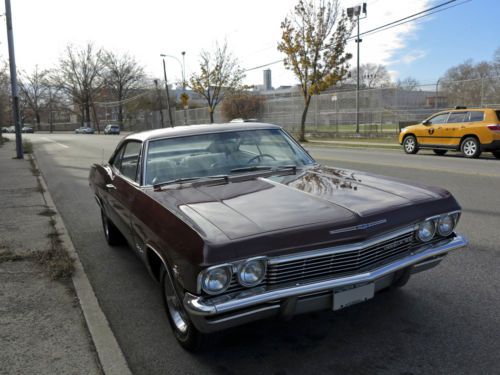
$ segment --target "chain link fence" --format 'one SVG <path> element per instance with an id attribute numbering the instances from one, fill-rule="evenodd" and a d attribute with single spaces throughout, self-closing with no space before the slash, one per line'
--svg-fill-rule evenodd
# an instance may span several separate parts
<path id="1" fill-rule="evenodd" d="M 407 88 L 394 87 L 359 90 L 359 135 L 366 137 L 392 137 L 399 133 L 401 127 L 420 122 L 435 112 L 456 106 L 500 108 L 500 77 L 457 81 L 440 80 L 436 83 Z M 350 88 L 312 96 L 306 120 L 306 133 L 314 137 L 348 137 L 359 136 L 356 132 L 356 89 Z M 299 92 L 295 92 L 267 94 L 259 117 L 259 121 L 277 124 L 294 133 L 299 132 L 304 102 Z M 175 126 L 209 123 L 209 108 L 196 108 L 198 109 L 177 110 L 172 113 Z M 131 130 L 161 128 L 161 118 L 158 111 L 145 113 L 131 121 Z M 220 123 L 225 121 L 218 106 L 214 114 L 215 123 Z M 169 127 L 167 110 L 163 110 L 164 127 Z"/>

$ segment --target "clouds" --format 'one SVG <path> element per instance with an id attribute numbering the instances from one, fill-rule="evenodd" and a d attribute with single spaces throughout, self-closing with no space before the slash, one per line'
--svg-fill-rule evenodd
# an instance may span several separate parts
<path id="1" fill-rule="evenodd" d="M 210 49 L 216 40 L 227 40 L 234 53 L 240 60 L 243 67 L 249 68 L 284 58 L 275 48 L 281 36 L 280 23 L 295 5 L 297 0 L 257 0 L 247 1 L 219 0 L 212 2 L 201 0 L 186 0 L 182 2 L 146 0 L 140 2 L 128 0 L 88 0 L 81 2 L 62 0 L 41 1 L 37 0 L 12 0 L 18 66 L 22 69 L 30 70 L 37 64 L 42 67 L 53 67 L 65 46 L 69 43 L 79 44 L 91 40 L 98 45 L 121 52 L 129 52 L 145 65 L 148 75 L 162 77 L 161 53 L 180 55 L 180 51 L 186 51 L 187 74 L 197 68 L 197 57 L 202 49 Z M 416 26 L 410 23 L 385 31 L 363 37 L 360 54 L 362 63 L 390 64 L 397 52 L 415 38 Z M 368 0 L 368 17 L 360 22 L 362 32 L 427 8 L 430 0 Z M 281 63 L 272 66 L 274 86 L 294 83 L 293 74 L 285 70 Z M 248 73 L 247 83 L 262 84 L 262 68 Z M 173 79 L 180 77 L 180 70 L 176 61 L 168 61 L 167 66 Z M 341 6 L 346 7 L 359 4 L 358 0 L 341 1 Z M 415 53 L 408 54 L 406 61 L 412 62 L 423 54 Z M 6 43 L 1 43 L 2 57 L 7 57 Z M 356 46 L 352 39 L 347 49 L 355 53 Z"/>

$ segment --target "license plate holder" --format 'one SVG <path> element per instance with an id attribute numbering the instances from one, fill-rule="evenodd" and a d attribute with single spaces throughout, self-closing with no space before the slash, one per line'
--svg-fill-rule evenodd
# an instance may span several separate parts
<path id="1" fill-rule="evenodd" d="M 352 305 L 366 301 L 374 297 L 375 287 L 373 283 L 364 285 L 345 290 L 333 292 L 333 310 L 336 311 Z"/>

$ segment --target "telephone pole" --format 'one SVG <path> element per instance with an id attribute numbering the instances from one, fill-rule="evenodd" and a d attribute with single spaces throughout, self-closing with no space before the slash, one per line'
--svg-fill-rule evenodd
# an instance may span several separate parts
<path id="1" fill-rule="evenodd" d="M 13 32 L 12 17 L 10 0 L 5 0 L 7 32 L 8 41 L 9 59 L 10 73 L 11 83 L 12 101 L 13 119 L 15 128 L 16 140 L 16 157 L 19 159 L 23 159 L 24 155 L 22 141 L 19 107 L 19 93 L 17 79 L 15 56 Z"/>

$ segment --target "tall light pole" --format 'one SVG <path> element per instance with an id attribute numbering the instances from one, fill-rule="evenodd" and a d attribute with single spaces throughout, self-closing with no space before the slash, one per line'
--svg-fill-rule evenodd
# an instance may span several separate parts
<path id="1" fill-rule="evenodd" d="M 362 5 L 358 5 L 347 9 L 347 13 L 348 17 L 352 19 L 355 15 L 357 26 L 357 38 L 354 40 L 357 44 L 357 73 L 356 96 L 356 134 L 359 134 L 359 97 L 360 75 L 360 43 L 363 41 L 360 38 L 360 14 L 363 13 L 366 15 L 361 19 L 366 18 L 367 14 L 367 4 L 363 3 Z"/>
<path id="2" fill-rule="evenodd" d="M 439 78 L 436 83 L 435 95 L 435 99 L 434 108 L 437 109 L 438 107 L 438 95 L 439 83 L 441 79 L 442 78 Z"/>
<path id="3" fill-rule="evenodd" d="M 182 90 L 183 95 L 186 95 L 186 89 L 185 68 L 185 56 L 186 52 L 182 50 L 181 55 L 182 53 L 182 63 L 176 56 L 165 54 L 160 54 L 163 58 L 167 57 L 175 59 L 179 64 L 181 68 L 182 82 L 183 92 Z M 187 114 L 186 109 L 187 111 L 186 105 L 183 104 L 184 120 L 184 125 L 187 125 Z"/>
<path id="4" fill-rule="evenodd" d="M 171 127 L 174 127 L 174 123 L 172 117 L 171 109 L 170 104 L 170 99 L 168 83 L 166 71 L 166 67 L 165 60 L 166 55 L 162 54 L 160 56 L 162 57 L 163 63 L 164 78 L 166 94 L 167 98 L 167 109 L 169 118 L 169 122 Z"/>
<path id="5" fill-rule="evenodd" d="M 5 0 L 7 33 L 8 41 L 9 60 L 11 83 L 13 119 L 15 128 L 16 140 L 16 157 L 19 159 L 23 159 L 24 155 L 22 141 L 19 107 L 19 93 L 17 81 L 17 77 L 14 44 L 13 31 L 11 7 L 10 0 Z"/>
<path id="6" fill-rule="evenodd" d="M 164 128 L 164 124 L 163 109 L 162 101 L 160 92 L 158 88 L 158 80 L 154 78 L 154 82 L 158 98 L 160 106 L 160 112 L 161 128 Z"/>

